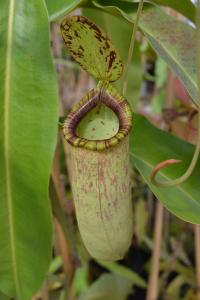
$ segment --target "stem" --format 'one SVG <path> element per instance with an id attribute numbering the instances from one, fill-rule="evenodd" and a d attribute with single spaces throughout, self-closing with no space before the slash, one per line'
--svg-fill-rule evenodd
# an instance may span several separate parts
<path id="1" fill-rule="evenodd" d="M 158 201 L 157 203 L 154 230 L 154 242 L 152 260 L 151 267 L 151 271 L 148 285 L 147 294 L 146 300 L 156 300 L 158 297 L 158 281 L 159 267 L 160 253 L 162 237 L 163 219 L 164 208 L 162 204 Z"/>
<path id="2" fill-rule="evenodd" d="M 65 272 L 68 279 L 68 284 L 70 284 L 73 277 L 74 269 L 73 259 L 74 253 L 73 245 L 71 237 L 72 237 L 71 228 L 69 223 L 70 219 L 69 215 L 65 216 L 64 208 L 66 201 L 65 190 L 62 183 L 60 179 L 60 171 L 59 167 L 60 151 L 60 138 L 58 141 L 55 153 L 52 169 L 52 175 L 50 179 L 49 191 L 52 208 L 53 214 L 55 218 L 54 222 L 57 239 L 59 246 L 62 258 L 63 258 L 63 268 Z"/>
<path id="3" fill-rule="evenodd" d="M 194 225 L 195 233 L 195 248 L 196 264 L 196 268 L 197 284 L 197 299 L 200 300 L 200 254 L 199 256 L 200 250 L 200 225 Z"/>
<path id="4" fill-rule="evenodd" d="M 128 53 L 128 57 L 125 71 L 124 76 L 123 93 L 124 96 L 126 96 L 128 81 L 129 65 L 130 67 L 131 63 L 134 47 L 136 38 L 136 34 L 138 26 L 140 16 L 141 16 L 143 5 L 144 0 L 140 0 L 138 7 L 136 18 L 134 25 L 132 34 L 130 44 Z"/>
<path id="5" fill-rule="evenodd" d="M 200 114 L 198 111 L 198 129 L 197 142 L 193 156 L 193 157 L 188 168 L 183 175 L 178 178 L 174 180 L 170 180 L 165 182 L 161 182 L 156 179 L 156 176 L 159 171 L 169 165 L 180 162 L 180 161 L 174 159 L 167 160 L 158 164 L 153 170 L 150 175 L 150 179 L 153 184 L 159 187 L 172 187 L 180 184 L 187 180 L 191 175 L 197 163 L 199 157 L 200 149 Z M 200 102 L 200 1 L 198 0 L 197 15 L 197 54 L 198 84 L 198 98 Z"/>
<path id="6" fill-rule="evenodd" d="M 73 269 L 73 265 L 72 246 L 70 245 L 70 241 L 68 223 L 64 213 L 59 203 L 58 196 L 55 185 L 51 177 L 50 184 L 50 196 L 53 213 L 53 214 L 55 218 L 54 223 L 58 239 L 58 241 L 60 244 L 60 251 L 63 259 L 64 265 L 64 270 L 66 274 L 67 278 L 69 278 L 69 283 L 71 279 L 72 279 L 74 270 Z"/>
<path id="7" fill-rule="evenodd" d="M 49 300 L 50 299 L 49 296 L 48 284 L 47 281 L 45 281 L 42 288 L 42 297 L 41 295 L 42 300 Z"/>
<path id="8" fill-rule="evenodd" d="M 69 249 L 68 245 L 66 241 L 66 237 L 64 234 L 63 229 L 60 224 L 58 220 L 55 217 L 54 220 L 55 235 L 58 246 L 59 251 L 63 261 L 63 269 L 66 275 L 67 279 L 69 279 L 69 282 L 67 283 L 68 287 L 69 287 L 71 279 L 73 275 L 73 265 L 70 256 Z"/>
<path id="9" fill-rule="evenodd" d="M 168 80 L 166 92 L 166 103 L 165 108 L 172 108 L 173 106 L 173 102 L 175 97 L 174 92 L 174 84 L 175 76 L 170 69 L 168 72 Z"/>
<path id="10" fill-rule="evenodd" d="M 54 220 L 55 229 L 55 233 L 59 247 L 60 253 L 62 257 L 63 261 L 63 268 L 66 275 L 65 283 L 64 287 L 66 292 L 67 295 L 73 278 L 73 272 L 74 272 L 72 259 L 70 255 L 71 255 L 70 250 L 70 245 L 68 237 L 68 230 L 65 217 L 61 207 L 60 206 L 55 187 L 52 179 L 51 177 L 50 184 L 50 196 L 52 207 L 53 213 L 55 217 Z"/>

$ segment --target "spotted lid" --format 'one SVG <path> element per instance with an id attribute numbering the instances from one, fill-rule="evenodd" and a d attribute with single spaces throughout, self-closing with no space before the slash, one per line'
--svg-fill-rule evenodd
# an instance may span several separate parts
<path id="1" fill-rule="evenodd" d="M 61 31 L 64 42 L 74 59 L 78 62 L 81 67 L 97 79 L 111 82 L 115 81 L 120 78 L 123 71 L 123 64 L 121 58 L 119 54 L 109 39 L 103 31 L 95 24 L 87 18 L 82 16 L 72 16 L 64 19 L 61 24 Z"/>

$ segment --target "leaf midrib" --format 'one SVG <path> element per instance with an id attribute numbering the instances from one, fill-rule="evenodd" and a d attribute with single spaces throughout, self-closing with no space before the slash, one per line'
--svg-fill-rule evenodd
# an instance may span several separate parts
<path id="1" fill-rule="evenodd" d="M 5 59 L 5 74 L 4 97 L 4 152 L 5 164 L 6 186 L 6 190 L 8 209 L 8 215 L 9 235 L 11 251 L 11 256 L 13 273 L 17 297 L 21 300 L 20 292 L 20 288 L 17 269 L 16 252 L 14 232 L 13 208 L 13 203 L 11 185 L 10 163 L 9 150 L 9 142 L 10 144 L 9 133 L 10 130 L 9 125 L 9 113 L 10 95 L 11 73 L 12 56 L 13 38 L 14 11 L 15 7 L 15 0 L 10 0 L 8 10 L 8 20 L 7 39 L 7 43 Z"/>

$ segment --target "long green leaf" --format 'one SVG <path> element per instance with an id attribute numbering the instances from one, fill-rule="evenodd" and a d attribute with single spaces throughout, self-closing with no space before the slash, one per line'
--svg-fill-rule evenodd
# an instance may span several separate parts
<path id="1" fill-rule="evenodd" d="M 171 135 L 156 128 L 143 118 L 144 117 L 134 116 L 133 128 L 131 136 L 131 155 L 133 163 L 138 169 L 153 192 L 157 197 L 172 213 L 186 221 L 193 223 L 200 224 L 200 200 L 199 196 L 200 192 L 200 186 L 199 182 L 200 174 L 200 160 L 195 170 L 190 178 L 179 186 L 171 188 L 158 188 L 151 184 L 149 179 L 149 175 L 154 166 L 158 163 L 166 159 L 173 158 L 182 160 L 182 163 L 175 166 L 168 167 L 160 172 L 160 179 L 163 180 L 175 178 L 184 172 L 192 156 L 194 148 L 193 146 Z"/>
<path id="2" fill-rule="evenodd" d="M 98 265 L 99 264 L 110 271 L 115 274 L 117 274 L 123 277 L 132 281 L 132 283 L 140 287 L 146 287 L 146 284 L 144 280 L 136 273 L 130 269 L 122 265 L 121 265 L 116 262 L 98 261 Z"/>
<path id="3" fill-rule="evenodd" d="M 152 46 L 161 58 L 168 64 L 183 83 L 188 91 L 193 100 L 198 104 L 198 91 L 196 77 L 197 77 L 196 56 L 196 45 L 195 32 L 194 28 L 187 24 L 188 23 L 181 22 L 170 16 L 165 13 L 158 8 L 157 9 L 149 10 L 143 17 L 140 23 L 140 27 L 143 31 Z"/>
<path id="4" fill-rule="evenodd" d="M 182 0 L 181 3 L 179 1 L 169 0 L 154 0 L 150 1 L 164 6 L 168 6 L 172 8 L 183 15 L 184 16 L 191 20 L 191 21 L 195 21 L 195 7 L 191 0 Z"/>
<path id="5" fill-rule="evenodd" d="M 103 274 L 100 278 L 93 283 L 78 299 L 79 300 L 126 300 L 132 288 L 132 283 L 131 281 L 120 276 L 115 274 Z"/>
<path id="6" fill-rule="evenodd" d="M 91 1 L 87 0 L 56 0 L 58 1 L 50 0 L 46 0 L 46 2 L 48 9 L 50 20 L 54 20 L 63 16 L 74 9 L 81 6 L 89 6 Z M 147 1 L 147 2 L 158 5 L 167 6 L 171 7 L 172 8 L 186 17 L 192 21 L 196 20 L 195 19 L 195 7 L 193 3 L 189 0 L 181 0 L 181 6 L 179 1 L 169 0 L 149 0 L 151 1 Z M 126 10 L 129 6 L 133 6 L 133 1 L 131 0 L 121 0 L 121 2 L 124 2 L 123 5 Z M 104 3 L 106 4 L 112 5 L 112 1 L 110 1 L 104 0 Z M 135 1 L 134 2 L 139 2 L 137 1 L 139 0 Z M 131 3 L 126 3 L 126 2 L 130 2 Z"/>
<path id="7" fill-rule="evenodd" d="M 168 0 L 150 0 L 146 2 L 150 2 L 150 3 L 173 8 L 175 10 L 192 21 L 196 20 L 195 19 L 195 7 L 193 3 L 189 0 L 181 0 L 181 4 L 180 1 Z M 121 1 L 128 2 L 133 2 L 132 0 L 123 0 Z M 133 1 L 135 2 L 139 2 L 138 0 L 137 1 Z"/>
<path id="8" fill-rule="evenodd" d="M 41 0 L 11 0 L 1 1 L 0 20 L 0 34 L 1 38 L 0 49 L 0 113 L 1 117 L 0 122 L 0 197 L 1 201 L 0 220 L 0 289 L 8 296 L 18 300 L 28 300 L 41 285 L 49 266 L 51 255 L 51 245 L 52 233 L 48 195 L 48 183 L 51 163 L 55 144 L 57 123 L 56 81 L 51 58 L 49 44 L 49 37 L 48 18 L 45 5 Z"/>
<path id="9" fill-rule="evenodd" d="M 4 295 L 0 292 L 0 299 L 3 300 L 9 300 L 9 298 L 8 297 Z"/>
<path id="10" fill-rule="evenodd" d="M 99 9 L 103 11 L 104 9 L 103 7 L 109 4 L 109 6 L 116 5 L 116 0 L 109 0 L 109 3 L 107 1 L 103 1 L 83 0 L 73 0 L 75 1 L 69 0 L 68 1 L 62 0 L 56 1 L 56 2 L 52 0 L 45 0 L 46 2 L 47 7 L 49 15 L 49 20 L 52 21 L 59 20 L 71 12 L 75 9 L 84 7 L 87 8 Z M 128 3 L 124 2 L 121 0 L 119 0 L 118 6 L 123 9 L 124 9 L 130 13 L 136 12 L 138 4 L 136 3 Z M 149 7 L 149 6 L 148 2 L 144 5 L 144 9 Z M 117 15 L 121 17 L 121 13 L 120 11 Z M 116 16 L 116 12 L 112 13 L 110 13 Z M 102 8 L 98 7 L 98 5 L 101 6 L 102 4 Z M 126 16 L 123 17 L 126 19 Z"/>

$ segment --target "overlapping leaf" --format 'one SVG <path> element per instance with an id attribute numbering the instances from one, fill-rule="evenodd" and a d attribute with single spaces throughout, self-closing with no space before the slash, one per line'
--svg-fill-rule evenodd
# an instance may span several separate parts
<path id="1" fill-rule="evenodd" d="M 111 272 L 115 274 L 117 274 L 129 280 L 131 280 L 133 284 L 143 288 L 147 287 L 145 282 L 138 274 L 126 267 L 116 262 L 112 262 L 98 261 L 98 265 L 99 264 L 103 267 L 107 269 Z"/>
<path id="2" fill-rule="evenodd" d="M 195 52 L 196 46 L 195 31 L 193 27 L 187 23 L 178 20 L 169 15 L 159 8 L 150 4 L 146 3 L 144 7 L 142 16 L 141 16 L 139 25 L 142 30 L 157 53 L 164 59 L 174 72 L 180 79 L 188 91 L 194 102 L 198 105 L 197 96 L 197 88 L 196 75 L 197 71 L 196 64 L 196 56 Z M 136 10 L 137 10 L 137 3 L 133 2 L 118 0 L 110 0 L 109 2 L 105 0 L 94 0 L 92 1 L 79 1 L 76 3 L 78 7 L 88 7 L 101 10 L 118 17 L 129 22 L 134 23 Z M 57 17 L 68 13 L 72 10 L 69 6 L 62 6 L 62 9 L 56 11 Z M 192 17 L 194 14 L 194 6 L 184 1 L 184 11 L 189 11 Z M 173 2 L 173 7 L 171 2 L 167 1 L 166 3 L 172 6 L 173 8 L 178 9 L 176 1 Z M 159 0 L 157 1 L 149 1 L 159 4 L 164 4 L 164 1 Z M 49 8 L 51 12 L 51 6 L 49 1 Z"/>
<path id="3" fill-rule="evenodd" d="M 158 163 L 169 158 L 173 158 L 183 160 L 179 165 L 169 167 L 159 173 L 160 177 L 159 179 L 163 180 L 175 178 L 181 175 L 186 169 L 193 154 L 194 147 L 191 145 L 171 135 L 156 128 L 147 121 L 143 117 L 135 116 L 134 120 L 133 129 L 131 136 L 131 155 L 133 163 L 138 169 L 153 192 L 157 197 L 167 208 L 177 216 L 188 222 L 200 224 L 200 197 L 199 199 L 200 189 L 199 181 L 200 173 L 200 160 L 195 170 L 190 178 L 179 186 L 171 188 L 158 188 L 151 184 L 149 179 L 149 175 L 154 166 Z"/>
<path id="4" fill-rule="evenodd" d="M 57 121 L 56 86 L 56 80 L 52 65 L 49 44 L 49 36 L 48 19 L 44 2 L 39 0 L 12 0 L 1 2 L 0 19 L 0 33 L 1 37 L 0 50 L 0 115 L 0 199 L 1 203 L 0 218 L 0 289 L 5 294 L 17 300 L 29 300 L 42 283 L 50 262 L 51 254 L 51 243 L 52 237 L 50 209 L 48 199 L 48 183 L 51 163 L 56 139 Z"/>
<path id="5" fill-rule="evenodd" d="M 92 6 L 92 1 L 88 0 L 56 0 L 58 1 L 50 0 L 46 0 L 46 2 L 49 14 L 50 20 L 52 21 L 61 17 L 67 14 L 76 8 L 86 6 Z M 192 21 L 194 21 L 195 17 L 195 7 L 193 3 L 189 0 L 182 0 L 181 2 L 181 6 L 178 1 L 170 0 L 148 0 L 150 1 L 145 1 L 147 2 L 158 5 L 167 6 L 172 8 L 186 17 Z M 131 5 L 131 11 L 132 9 L 134 4 L 138 2 L 138 0 L 133 1 L 131 0 L 120 0 L 117 2 L 124 2 L 123 5 L 126 10 L 130 5 Z M 103 4 L 107 4 L 112 5 L 112 1 L 109 1 L 105 0 Z M 130 2 L 132 4 L 126 3 L 126 2 Z"/>
<path id="6" fill-rule="evenodd" d="M 191 0 L 182 0 L 181 2 L 181 6 L 179 1 L 169 0 L 150 0 L 149 2 L 173 8 L 175 10 L 192 21 L 196 20 L 195 19 L 195 7 Z"/>
<path id="7" fill-rule="evenodd" d="M 125 300 L 131 291 L 132 287 L 132 283 L 130 280 L 126 279 L 121 276 L 114 274 L 103 274 L 100 278 L 93 283 L 80 297 L 78 300 L 92 300 L 97 299 L 102 300 L 106 300 L 110 299 L 115 300 Z"/>

